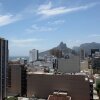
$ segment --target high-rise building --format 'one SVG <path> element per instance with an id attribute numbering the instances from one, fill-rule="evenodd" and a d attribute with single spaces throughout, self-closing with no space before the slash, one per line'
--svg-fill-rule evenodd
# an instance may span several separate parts
<path id="1" fill-rule="evenodd" d="M 37 60 L 38 60 L 38 50 L 34 49 L 30 51 L 29 54 L 29 62 L 33 62 Z"/>
<path id="2" fill-rule="evenodd" d="M 0 38 L 0 100 L 2 100 L 6 97 L 7 89 L 7 72 L 8 58 L 8 41 L 2 38 Z"/>
<path id="3" fill-rule="evenodd" d="M 86 50 L 82 49 L 80 51 L 80 59 L 83 60 L 85 59 L 85 51 Z"/>
<path id="4" fill-rule="evenodd" d="M 99 52 L 100 50 L 98 49 L 91 49 L 91 56 L 92 58 L 95 54 L 95 52 Z"/>
<path id="5" fill-rule="evenodd" d="M 9 62 L 8 71 L 8 96 L 17 96 L 17 95 L 21 96 L 25 96 L 26 94 L 26 87 L 27 89 L 26 82 L 26 68 L 24 64 L 20 64 L 20 62 Z"/>

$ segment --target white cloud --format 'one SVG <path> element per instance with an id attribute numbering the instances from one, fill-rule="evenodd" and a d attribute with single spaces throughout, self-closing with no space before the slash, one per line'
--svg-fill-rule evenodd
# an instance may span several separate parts
<path id="1" fill-rule="evenodd" d="M 34 48 L 40 50 L 44 47 L 40 44 L 45 40 L 43 39 L 38 38 L 34 38 L 20 39 L 16 39 L 12 38 L 14 39 L 9 39 L 9 45 L 10 53 L 10 57 L 11 55 L 14 56 L 27 56 L 29 54 L 29 50 L 34 49 Z"/>
<path id="2" fill-rule="evenodd" d="M 81 40 L 70 40 L 72 39 L 66 41 L 68 47 L 73 48 L 71 47 L 78 46 L 84 42 Z"/>
<path id="3" fill-rule="evenodd" d="M 28 33 L 37 32 L 46 32 L 56 30 L 56 28 L 49 27 L 39 26 L 38 26 L 34 24 L 35 25 L 30 26 L 32 27 L 26 30 Z"/>
<path id="4" fill-rule="evenodd" d="M 57 8 L 53 7 L 53 6 L 51 2 L 47 3 L 49 4 L 44 5 L 40 5 L 37 11 L 37 14 L 47 16 L 47 17 L 56 15 L 68 13 L 77 11 L 81 10 L 85 10 L 98 4 L 99 3 L 92 3 L 87 5 L 75 7 L 68 8 L 63 6 L 59 7 L 55 7 Z"/>
<path id="5" fill-rule="evenodd" d="M 11 14 L 6 14 L 8 15 L 0 15 L 0 27 L 6 25 L 7 25 L 16 21 L 20 20 L 21 16 L 15 16 Z"/>
<path id="6" fill-rule="evenodd" d="M 100 34 L 92 34 L 88 36 L 89 38 L 94 37 L 92 38 L 96 37 L 100 37 Z"/>
<path id="7" fill-rule="evenodd" d="M 31 15 L 35 13 L 33 12 L 32 14 L 33 9 L 34 8 L 29 6 L 25 7 L 22 11 L 21 9 L 17 14 L 15 11 L 16 14 L 11 13 L 5 10 L 4 9 L 3 5 L 0 1 L 0 27 L 3 26 L 13 23 L 17 21 L 22 20 L 31 16 L 33 16 Z"/>
<path id="8" fill-rule="evenodd" d="M 60 24 L 61 24 L 65 22 L 65 20 L 55 20 L 57 21 L 49 22 L 47 23 L 50 24 L 55 24 L 53 25 L 57 24 L 55 25 Z"/>
<path id="9" fill-rule="evenodd" d="M 47 5 L 43 4 L 45 5 L 39 5 L 41 6 L 37 9 L 40 10 L 46 10 L 51 8 L 52 7 L 52 3 L 50 1 Z"/>
<path id="10" fill-rule="evenodd" d="M 36 38 L 32 39 L 30 38 L 28 39 L 14 39 L 10 40 L 10 43 L 13 47 L 14 45 L 17 46 L 27 46 L 25 47 L 32 45 L 32 44 L 38 42 L 40 42 L 44 39 L 34 39 Z"/>

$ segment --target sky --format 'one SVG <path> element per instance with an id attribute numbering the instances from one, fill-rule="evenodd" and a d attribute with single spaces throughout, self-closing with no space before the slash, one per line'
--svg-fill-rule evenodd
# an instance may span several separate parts
<path id="1" fill-rule="evenodd" d="M 9 50 L 10 56 L 28 56 L 31 49 L 37 49 L 41 52 L 47 50 L 56 46 L 62 41 L 67 44 L 67 46 L 71 48 L 74 46 L 78 46 L 83 43 L 92 42 L 96 42 L 100 43 L 100 0 L 0 0 L 0 37 L 2 37 L 8 40 L 9 42 Z"/>

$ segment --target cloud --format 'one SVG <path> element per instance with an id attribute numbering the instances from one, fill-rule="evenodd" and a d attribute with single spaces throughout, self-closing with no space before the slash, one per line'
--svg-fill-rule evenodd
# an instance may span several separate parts
<path id="1" fill-rule="evenodd" d="M 49 24 L 53 24 L 54 25 L 61 24 L 65 22 L 65 20 L 55 20 L 57 21 L 49 22 L 47 23 Z"/>
<path id="2" fill-rule="evenodd" d="M 92 34 L 87 37 L 91 38 L 92 36 L 92 38 L 96 37 L 100 37 L 100 34 Z"/>
<path id="3" fill-rule="evenodd" d="M 19 20 L 20 20 L 21 16 L 15 16 L 11 14 L 6 14 L 8 15 L 0 15 L 0 27 L 3 26 L 13 23 Z"/>
<path id="4" fill-rule="evenodd" d="M 17 46 L 27 46 L 25 47 L 32 45 L 32 44 L 38 42 L 40 42 L 44 39 L 39 39 L 33 38 L 35 39 L 28 38 L 30 39 L 14 39 L 10 40 L 11 45 L 14 46 L 14 45 Z"/>
<path id="5" fill-rule="evenodd" d="M 45 5 L 39 5 L 41 6 L 37 9 L 40 10 L 40 11 L 43 10 L 51 9 L 52 5 L 52 3 L 50 1 L 47 5 L 43 4 Z"/>
<path id="6" fill-rule="evenodd" d="M 71 39 L 66 41 L 68 47 L 73 48 L 74 46 L 78 46 L 84 42 L 81 40 L 76 39 L 74 40 Z"/>
<path id="7" fill-rule="evenodd" d="M 9 46 L 10 52 L 10 56 L 28 56 L 30 50 L 35 48 L 36 49 L 40 50 L 44 49 L 43 45 L 41 45 L 41 43 L 44 44 L 42 43 L 46 40 L 45 39 L 37 38 L 33 38 L 21 39 L 11 38 L 13 39 L 9 39 Z"/>
<path id="8" fill-rule="evenodd" d="M 28 33 L 37 32 L 44 32 L 53 31 L 57 29 L 55 28 L 50 27 L 38 26 L 34 24 L 35 25 L 30 26 L 32 27 L 26 30 Z"/>
<path id="9" fill-rule="evenodd" d="M 59 7 L 53 7 L 52 3 L 50 1 L 49 3 L 44 5 L 40 5 L 37 11 L 38 16 L 39 15 L 48 16 L 46 17 L 57 15 L 68 13 L 77 11 L 81 10 L 85 10 L 98 4 L 99 3 L 92 3 L 87 5 L 74 7 L 68 8 L 63 6 Z"/>
<path id="10" fill-rule="evenodd" d="M 14 56 L 25 56 L 26 54 L 26 57 L 29 53 L 29 50 L 34 49 L 34 48 L 37 49 L 41 50 L 43 47 L 44 46 L 40 44 L 46 40 L 38 38 L 33 38 L 21 39 L 11 38 L 13 39 L 9 39 L 9 45 L 10 53 L 10 57 L 11 55 Z M 16 51 L 17 51 L 17 52 L 16 53 Z"/>

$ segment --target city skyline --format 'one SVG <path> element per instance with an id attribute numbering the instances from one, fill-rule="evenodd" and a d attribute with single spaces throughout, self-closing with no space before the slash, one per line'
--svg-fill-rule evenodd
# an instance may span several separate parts
<path id="1" fill-rule="evenodd" d="M 100 7 L 100 1 L 98 0 L 71 0 L 29 0 L 31 1 L 25 0 L 11 0 L 7 1 L 5 0 L 1 0 L 0 3 L 0 37 L 7 38 L 9 41 L 9 46 L 10 56 L 15 56 L 20 55 L 22 56 L 29 55 L 29 50 L 33 49 L 34 48 L 38 49 L 42 51 L 49 49 L 56 46 L 57 45 L 62 41 L 66 43 L 68 47 L 72 48 L 74 46 L 78 46 L 82 43 L 91 42 L 96 42 L 100 43 L 100 32 L 99 28 L 100 24 L 100 11 L 99 13 Z"/>

